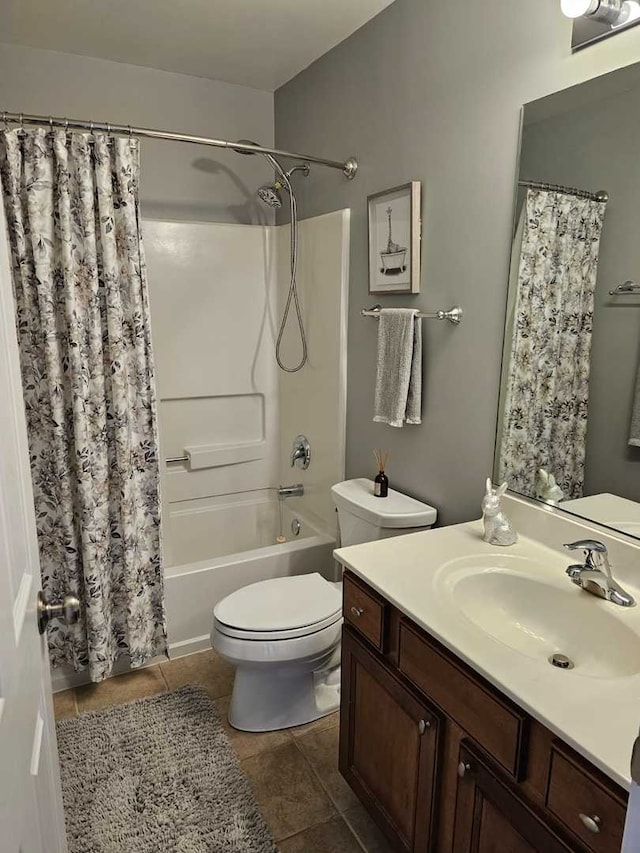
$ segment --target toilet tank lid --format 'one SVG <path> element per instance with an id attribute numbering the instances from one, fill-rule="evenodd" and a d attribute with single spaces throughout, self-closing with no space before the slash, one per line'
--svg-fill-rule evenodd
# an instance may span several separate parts
<path id="1" fill-rule="evenodd" d="M 342 597 L 336 585 L 327 581 L 318 573 L 303 575 L 269 579 L 248 585 L 228 595 L 214 607 L 214 616 L 218 621 L 231 627 L 248 631 L 282 631 L 316 624 L 341 613 Z"/>
<path id="2" fill-rule="evenodd" d="M 431 506 L 394 490 L 389 489 L 387 498 L 379 498 L 374 495 L 374 482 L 365 478 L 358 478 L 336 484 L 331 488 L 333 500 L 338 509 L 347 510 L 365 521 L 383 528 L 400 528 L 425 527 L 433 525 L 437 518 L 437 510 Z"/>

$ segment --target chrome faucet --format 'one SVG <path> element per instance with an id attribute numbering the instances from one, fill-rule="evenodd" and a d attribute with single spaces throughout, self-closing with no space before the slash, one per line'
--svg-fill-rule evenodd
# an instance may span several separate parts
<path id="1" fill-rule="evenodd" d="M 302 483 L 287 486 L 281 485 L 277 488 L 279 501 L 291 497 L 300 497 L 304 495 L 304 487 Z"/>
<path id="2" fill-rule="evenodd" d="M 608 558 L 607 547 L 602 543 L 595 540 L 580 540 L 563 546 L 569 550 L 583 549 L 585 553 L 585 564 L 573 564 L 567 568 L 566 573 L 574 583 L 586 591 L 613 603 L 625 607 L 634 606 L 636 602 L 632 596 L 628 593 L 614 580 Z"/>

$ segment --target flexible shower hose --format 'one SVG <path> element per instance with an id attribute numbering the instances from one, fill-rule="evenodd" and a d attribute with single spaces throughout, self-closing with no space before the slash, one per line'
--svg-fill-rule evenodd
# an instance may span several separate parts
<path id="1" fill-rule="evenodd" d="M 308 360 L 308 350 L 305 329 L 300 307 L 296 280 L 297 270 L 298 228 L 297 204 L 293 189 L 287 177 L 283 175 L 284 180 L 286 181 L 290 203 L 290 217 L 291 221 L 290 228 L 290 282 L 287 299 L 284 310 L 278 334 L 276 345 L 276 360 L 279 367 L 284 371 L 290 373 L 299 372 Z M 292 301 L 295 308 L 302 349 L 302 355 L 298 364 L 294 367 L 288 367 L 283 361 L 280 353 L 282 340 L 286 327 Z"/>

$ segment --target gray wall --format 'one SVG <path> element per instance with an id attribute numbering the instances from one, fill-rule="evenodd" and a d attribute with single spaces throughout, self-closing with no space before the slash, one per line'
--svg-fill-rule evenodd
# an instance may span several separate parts
<path id="1" fill-rule="evenodd" d="M 478 517 L 484 480 L 492 469 L 520 114 L 520 104 L 640 59 L 640 27 L 570 56 L 570 22 L 562 16 L 558 0 L 486 0 L 466 3 L 398 0 L 388 9 L 276 92 L 276 144 L 338 158 L 356 153 L 362 168 L 351 184 L 338 174 L 316 168 L 307 180 L 299 180 L 302 215 L 312 215 L 343 207 L 352 207 L 347 475 L 372 475 L 374 445 L 390 448 L 390 484 L 435 504 L 444 524 Z M 443 308 L 458 303 L 465 309 L 465 321 L 457 328 L 434 321 L 423 320 L 426 343 L 423 425 L 398 430 L 372 423 L 376 322 L 359 317 L 359 308 L 378 300 L 367 295 L 366 195 L 411 180 L 422 180 L 424 224 L 422 294 L 416 298 L 386 297 L 383 304 Z"/>
<path id="2" fill-rule="evenodd" d="M 0 110 L 84 118 L 230 139 L 249 138 L 269 144 L 273 144 L 273 94 L 250 88 L 108 61 L 4 44 L 0 44 Z M 271 171 L 262 157 L 245 157 L 221 149 L 144 139 L 142 146 L 142 167 L 141 190 L 143 210 L 146 217 L 241 222 L 265 221 L 265 208 L 256 204 L 254 189 L 270 177 Z"/>
<path id="3" fill-rule="evenodd" d="M 606 189 L 610 194 L 601 242 L 595 300 L 585 478 L 585 495 L 611 492 L 636 501 L 640 500 L 640 449 L 628 447 L 630 415 L 640 352 L 640 304 L 637 297 L 610 297 L 607 292 L 629 278 L 637 280 L 640 273 L 640 242 L 637 237 L 640 224 L 640 174 L 637 165 L 640 130 L 640 90 L 640 86 L 632 90 L 528 126 L 523 135 L 521 177 L 597 190 Z"/>

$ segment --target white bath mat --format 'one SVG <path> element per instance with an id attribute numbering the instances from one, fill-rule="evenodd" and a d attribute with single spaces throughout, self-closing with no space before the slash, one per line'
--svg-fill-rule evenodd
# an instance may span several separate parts
<path id="1" fill-rule="evenodd" d="M 179 690 L 61 721 L 57 725 L 65 815 L 70 853 L 247 853 L 278 853 L 213 704 L 203 689 L 188 686 Z"/>

